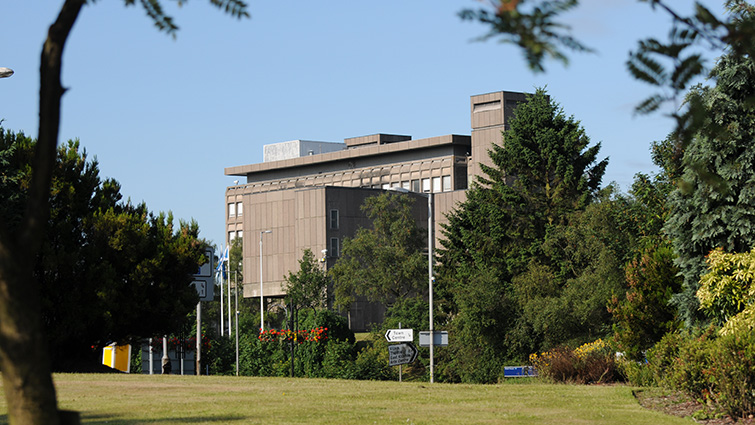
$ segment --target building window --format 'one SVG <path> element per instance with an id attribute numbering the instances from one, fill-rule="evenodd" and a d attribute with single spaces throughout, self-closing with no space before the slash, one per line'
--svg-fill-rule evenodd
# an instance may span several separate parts
<path id="1" fill-rule="evenodd" d="M 390 188 L 390 183 L 383 183 L 381 187 L 382 189 L 387 190 Z"/>
<path id="2" fill-rule="evenodd" d="M 442 180 L 443 190 L 445 192 L 452 191 L 451 180 L 451 176 L 446 175 L 448 176 L 442 176 Z"/>
<path id="3" fill-rule="evenodd" d="M 228 216 L 231 217 L 235 217 L 236 215 L 236 203 L 229 203 L 228 206 Z"/>
<path id="4" fill-rule="evenodd" d="M 424 178 L 426 179 L 422 179 L 422 191 L 426 193 L 429 193 L 431 190 L 430 183 L 430 179 L 428 178 Z"/>
<path id="5" fill-rule="evenodd" d="M 338 229 L 339 227 L 339 211 L 334 209 L 335 210 L 330 210 L 330 229 Z"/>
<path id="6" fill-rule="evenodd" d="M 411 186 L 409 181 L 402 181 L 401 183 L 401 187 L 406 190 L 411 190 Z"/>
<path id="7" fill-rule="evenodd" d="M 339 257 L 340 255 L 340 250 L 339 239 L 337 238 L 331 238 L 330 241 L 330 248 L 328 254 L 333 257 Z"/>
<path id="8" fill-rule="evenodd" d="M 433 187 L 432 192 L 435 193 L 441 192 L 441 178 L 439 177 L 433 177 L 432 179 Z"/>
<path id="9" fill-rule="evenodd" d="M 236 236 L 236 232 L 234 231 L 229 231 L 228 234 L 228 241 L 229 245 L 234 240 Z"/>
<path id="10" fill-rule="evenodd" d="M 411 191 L 419 193 L 420 191 L 420 180 L 416 179 L 415 180 L 411 180 Z"/>
<path id="11" fill-rule="evenodd" d="M 239 239 L 243 239 L 243 230 L 239 230 L 238 232 L 237 230 L 237 236 Z"/>
<path id="12" fill-rule="evenodd" d="M 241 217 L 243 214 L 243 204 L 242 202 L 238 202 L 237 204 L 236 202 L 236 213 L 238 217 Z"/>

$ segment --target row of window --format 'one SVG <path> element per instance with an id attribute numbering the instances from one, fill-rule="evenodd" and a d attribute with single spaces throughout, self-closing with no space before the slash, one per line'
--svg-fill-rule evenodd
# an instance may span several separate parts
<path id="1" fill-rule="evenodd" d="M 429 178 L 418 179 L 407 181 L 388 183 L 384 183 L 380 185 L 372 185 L 371 188 L 377 188 L 388 189 L 392 187 L 401 188 L 415 192 L 422 192 L 427 193 L 431 192 L 435 193 L 453 191 L 451 176 L 447 175 L 446 176 Z"/>
<path id="2" fill-rule="evenodd" d="M 328 256 L 333 257 L 340 257 L 340 240 L 336 237 L 331 237 L 329 245 Z M 243 230 L 236 231 L 228 231 L 228 238 L 229 244 L 233 242 L 236 238 L 243 238 Z M 337 214 L 337 210 L 333 210 Z"/>
<path id="3" fill-rule="evenodd" d="M 235 203 L 228 203 L 228 217 L 239 217 L 243 216 L 243 203 L 241 202 L 237 202 Z"/>

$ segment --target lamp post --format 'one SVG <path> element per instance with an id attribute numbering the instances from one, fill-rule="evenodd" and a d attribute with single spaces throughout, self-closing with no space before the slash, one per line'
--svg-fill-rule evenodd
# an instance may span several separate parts
<path id="1" fill-rule="evenodd" d="M 263 285 L 263 266 L 262 268 L 263 260 L 263 235 L 267 233 L 272 233 L 272 230 L 265 230 L 260 232 L 260 250 L 260 266 L 259 264 L 260 272 L 260 332 L 264 332 L 264 308 Z"/>
<path id="2" fill-rule="evenodd" d="M 430 383 L 434 383 L 434 330 L 433 307 L 433 285 L 434 281 L 433 270 L 433 244 L 434 240 L 433 236 L 434 230 L 433 201 L 433 192 L 424 193 L 412 192 L 404 188 L 398 187 L 390 187 L 388 190 L 404 193 L 414 193 L 427 198 L 428 216 L 428 261 L 429 313 L 429 327 L 430 337 L 429 346 L 430 368 Z"/>

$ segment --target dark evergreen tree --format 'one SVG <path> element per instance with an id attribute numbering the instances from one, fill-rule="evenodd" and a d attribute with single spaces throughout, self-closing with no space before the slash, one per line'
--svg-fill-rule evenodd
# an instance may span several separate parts
<path id="1" fill-rule="evenodd" d="M 751 57 L 730 54 L 721 58 L 711 73 L 716 82 L 715 87 L 696 87 L 690 95 L 690 99 L 703 105 L 706 111 L 706 121 L 686 148 L 683 155 L 683 172 L 678 189 L 671 194 L 670 203 L 672 210 L 665 229 L 672 241 L 678 258 L 677 263 L 684 277 L 683 290 L 674 296 L 673 300 L 687 326 L 704 323 L 695 294 L 698 288 L 700 276 L 705 270 L 705 258 L 712 249 L 719 247 L 730 253 L 748 252 L 755 244 L 755 146 L 755 106 L 751 100 L 755 94 L 755 63 Z"/>
<path id="2" fill-rule="evenodd" d="M 439 249 L 439 295 L 445 299 L 445 308 L 457 341 L 450 356 L 452 364 L 446 371 L 451 379 L 488 382 L 496 380 L 505 359 L 521 361 L 538 347 L 539 340 L 531 322 L 526 319 L 515 278 L 530 269 L 532 279 L 539 275 L 547 280 L 552 270 L 546 261 L 547 269 L 539 269 L 535 263 L 545 257 L 543 247 L 549 229 L 568 224 L 572 213 L 582 210 L 594 200 L 607 164 L 607 160 L 597 161 L 600 144 L 589 147 L 590 142 L 584 130 L 574 118 L 565 116 L 563 110 L 547 96 L 545 90 L 540 89 L 517 109 L 509 130 L 504 133 L 502 145 L 494 145 L 490 151 L 493 167 L 483 166 L 484 177 L 473 183 L 466 200 L 449 217 L 443 231 L 443 248 Z M 450 372 L 452 367 L 456 372 L 456 379 Z"/>

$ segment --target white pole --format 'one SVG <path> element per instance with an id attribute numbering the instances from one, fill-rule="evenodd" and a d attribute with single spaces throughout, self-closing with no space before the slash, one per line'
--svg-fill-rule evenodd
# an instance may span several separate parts
<path id="1" fill-rule="evenodd" d="M 168 351 L 167 338 L 165 335 L 163 338 L 163 347 L 162 368 L 162 374 L 166 374 L 166 368 L 170 363 L 170 359 L 168 355 Z"/>
<path id="2" fill-rule="evenodd" d="M 224 304 L 223 281 L 223 271 L 222 260 L 221 258 L 220 274 L 219 272 L 220 278 L 220 315 L 219 313 L 220 319 L 220 336 L 222 337 L 224 334 L 224 326 L 225 328 L 224 319 Z"/>
<path id="3" fill-rule="evenodd" d="M 260 240 L 259 244 L 260 258 L 260 266 L 259 264 L 260 272 L 260 333 L 264 332 L 264 306 L 263 283 L 263 235 L 266 233 L 272 233 L 272 230 L 265 230 L 260 232 Z"/>
<path id="4" fill-rule="evenodd" d="M 152 375 L 154 374 L 153 363 L 153 355 L 152 338 L 150 338 L 149 341 L 149 374 Z"/>
<path id="5" fill-rule="evenodd" d="M 434 383 L 434 331 L 433 308 L 433 283 L 434 279 L 433 274 L 433 234 L 434 230 L 433 203 L 433 195 L 431 191 L 428 195 L 428 263 L 429 297 L 429 323 L 430 341 L 429 345 L 430 367 L 430 383 Z"/>
<path id="6" fill-rule="evenodd" d="M 197 333 L 196 340 L 196 375 L 201 375 L 201 316 L 202 312 L 201 305 L 201 301 L 199 301 L 197 305 L 197 330 L 196 335 Z"/>
<path id="7" fill-rule="evenodd" d="M 239 336 L 238 321 L 239 317 L 238 304 L 238 281 L 237 270 L 236 272 L 236 284 L 234 288 L 235 298 L 235 308 L 236 312 L 235 329 L 236 356 L 236 376 L 239 376 Z"/>
<path id="8" fill-rule="evenodd" d="M 228 273 L 227 290 L 227 294 L 228 300 L 227 298 L 228 322 L 228 333 L 229 339 L 231 336 L 232 325 L 231 306 L 231 290 L 230 267 L 230 259 L 226 259 L 226 264 Z M 230 257 L 230 253 L 229 256 Z"/>

